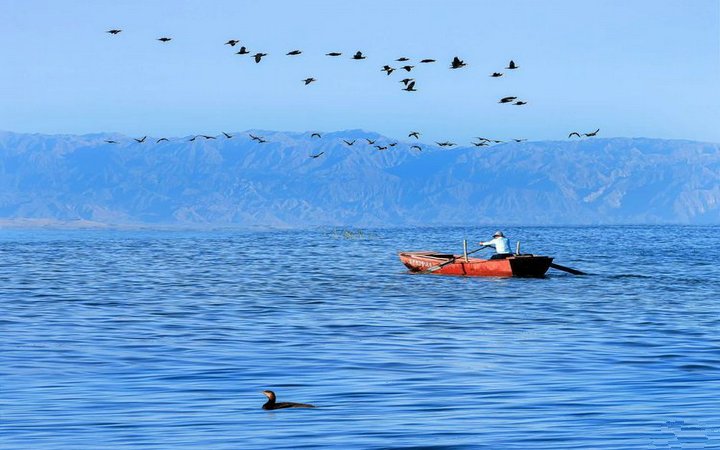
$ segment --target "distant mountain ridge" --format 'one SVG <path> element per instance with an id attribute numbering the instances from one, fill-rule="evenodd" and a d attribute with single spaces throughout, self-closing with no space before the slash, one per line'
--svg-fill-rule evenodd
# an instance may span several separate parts
<path id="1" fill-rule="evenodd" d="M 720 144 L 690 141 L 637 138 L 597 138 L 578 140 L 510 143 L 487 147 L 460 147 L 447 150 L 424 144 L 422 152 L 408 148 L 416 143 L 413 138 L 381 152 L 366 143 L 365 136 L 380 143 L 395 142 L 376 133 L 357 130 L 325 133 L 320 140 L 303 133 L 251 130 L 212 140 L 180 138 L 158 143 L 150 136 L 142 145 L 120 134 L 50 135 L 0 132 L 0 224 L 34 221 L 129 225 L 238 226 L 242 227 L 381 226 L 493 224 L 616 224 L 641 223 L 720 224 Z M 262 145 L 249 139 L 248 132 L 262 136 L 269 141 Z M 352 147 L 345 144 L 342 139 L 358 139 Z M 320 152 L 325 153 L 315 160 L 307 156 Z M 118 144 L 105 144 L 106 139 L 118 140 Z"/>

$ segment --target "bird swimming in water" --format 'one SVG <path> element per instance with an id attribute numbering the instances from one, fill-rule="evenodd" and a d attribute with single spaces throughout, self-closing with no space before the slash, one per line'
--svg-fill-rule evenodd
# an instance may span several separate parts
<path id="1" fill-rule="evenodd" d="M 519 68 L 519 66 L 517 66 L 513 60 L 510 60 L 508 67 L 506 67 L 506 69 L 513 70 Z"/>
<path id="2" fill-rule="evenodd" d="M 229 46 L 233 47 L 240 42 L 239 40 L 231 39 L 224 44 L 225 45 L 231 45 Z"/>
<path id="3" fill-rule="evenodd" d="M 166 43 L 172 40 L 172 38 L 164 37 L 160 37 L 162 38 L 158 38 L 157 40 L 162 42 L 165 43 Z"/>
<path id="4" fill-rule="evenodd" d="M 294 50 L 289 52 L 285 55 L 290 56 L 294 56 L 299 55 L 303 52 L 299 50 Z"/>
<path id="5" fill-rule="evenodd" d="M 352 57 L 352 59 L 357 60 L 359 60 L 366 59 L 365 55 L 364 57 L 361 51 L 357 51 Z"/>
<path id="6" fill-rule="evenodd" d="M 333 57 L 340 56 L 343 54 L 340 52 L 330 52 L 325 54 L 327 55 L 325 56 L 331 56 Z"/>
<path id="7" fill-rule="evenodd" d="M 144 136 L 144 137 L 137 139 L 139 138 L 132 138 L 138 143 L 142 143 L 146 140 L 147 136 Z"/>
<path id="8" fill-rule="evenodd" d="M 410 92 L 414 92 L 418 90 L 414 89 L 415 83 L 415 81 L 412 81 L 408 83 L 405 88 L 401 89 Z"/>
<path id="9" fill-rule="evenodd" d="M 503 74 L 498 72 L 494 72 L 489 76 L 492 77 L 499 77 L 503 76 Z"/>
<path id="10" fill-rule="evenodd" d="M 318 81 L 314 78 L 310 77 L 303 80 L 302 80 L 306 86 L 307 85 L 315 81 Z"/>
<path id="11" fill-rule="evenodd" d="M 432 63 L 437 61 L 435 59 L 431 59 L 427 58 L 429 59 L 424 59 L 420 60 L 420 63 Z"/>
<path id="12" fill-rule="evenodd" d="M 240 49 L 236 54 L 242 55 L 249 54 L 249 52 L 246 48 L 245 46 L 241 46 Z"/>
<path id="13" fill-rule="evenodd" d="M 457 69 L 463 67 L 467 65 L 463 60 L 461 60 L 456 56 L 455 56 L 451 63 L 450 69 Z"/>
<path id="14" fill-rule="evenodd" d="M 256 63 L 259 63 L 263 57 L 268 55 L 265 53 L 261 53 L 259 52 L 254 55 L 253 56 Z"/>
<path id="15" fill-rule="evenodd" d="M 264 405 L 263 403 L 262 409 L 267 410 L 271 410 L 293 408 L 315 408 L 315 406 L 311 404 L 288 402 L 276 402 L 276 396 L 274 392 L 269 390 L 265 390 L 261 392 L 269 399 Z M 311 157 L 315 158 L 321 155 L 322 153 Z"/>
<path id="16" fill-rule="evenodd" d="M 113 35 L 116 35 L 123 31 L 120 29 L 112 29 L 105 32 L 109 33 Z"/>
<path id="17" fill-rule="evenodd" d="M 516 97 L 505 97 L 501 99 L 500 99 L 499 103 L 509 103 L 514 101 L 518 98 Z"/>
<path id="18" fill-rule="evenodd" d="M 408 134 L 408 137 L 416 137 L 414 138 L 419 139 L 420 133 L 421 132 L 413 131 Z"/>

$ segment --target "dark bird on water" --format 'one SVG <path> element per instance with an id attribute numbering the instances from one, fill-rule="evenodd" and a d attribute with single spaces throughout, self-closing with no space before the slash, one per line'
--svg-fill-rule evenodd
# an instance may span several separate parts
<path id="1" fill-rule="evenodd" d="M 229 45 L 233 47 L 240 42 L 239 40 L 231 39 L 224 44 L 225 45 Z"/>
<path id="2" fill-rule="evenodd" d="M 513 70 L 519 68 L 519 66 L 517 66 L 513 60 L 510 60 L 508 67 L 506 67 L 506 69 Z"/>
<path id="3" fill-rule="evenodd" d="M 300 55 L 303 52 L 299 50 L 294 50 L 289 52 L 285 55 L 292 56 Z"/>
<path id="4" fill-rule="evenodd" d="M 109 33 L 113 35 L 116 35 L 123 31 L 120 29 L 112 29 L 105 32 Z"/>
<path id="5" fill-rule="evenodd" d="M 314 155 L 309 155 L 309 157 L 315 159 L 319 157 L 324 154 L 324 151 L 323 151 L 319 153 Z M 311 407 L 313 406 L 308 406 Z"/>
<path id="6" fill-rule="evenodd" d="M 402 66 L 401 69 L 403 69 L 407 71 L 408 72 L 409 72 L 415 67 L 411 65 L 404 65 L 406 66 Z"/>
<path id="7" fill-rule="evenodd" d="M 137 139 L 139 138 L 133 138 L 136 142 L 141 143 L 142 143 L 146 140 L 147 136 L 144 136 L 144 137 Z"/>
<path id="8" fill-rule="evenodd" d="M 321 138 L 321 134 L 316 132 L 311 134 L 311 138 L 314 137 Z"/>
<path id="9" fill-rule="evenodd" d="M 415 81 L 412 81 L 407 84 L 405 88 L 401 89 L 410 92 L 414 92 L 418 90 L 414 89 L 415 83 Z"/>
<path id="10" fill-rule="evenodd" d="M 394 61 L 402 62 L 409 61 L 409 58 L 405 57 L 401 57 L 397 59 Z"/>
<path id="11" fill-rule="evenodd" d="M 437 61 L 433 59 L 423 59 L 419 61 L 421 62 L 419 63 L 432 63 Z"/>
<path id="12" fill-rule="evenodd" d="M 357 51 L 352 57 L 352 59 L 357 60 L 359 60 L 366 59 L 365 55 L 364 57 L 361 51 Z"/>
<path id="13" fill-rule="evenodd" d="M 376 140 L 372 140 L 368 138 L 365 138 L 369 145 L 371 145 L 375 144 Z"/>
<path id="14" fill-rule="evenodd" d="M 527 102 L 525 101 L 516 101 L 516 102 L 512 104 L 517 105 L 519 106 L 527 104 Z"/>
<path id="15" fill-rule="evenodd" d="M 233 137 L 233 136 L 228 133 L 227 133 L 223 131 L 222 133 L 225 137 L 229 139 Z"/>
<path id="16" fill-rule="evenodd" d="M 241 46 L 240 49 L 236 54 L 242 55 L 249 54 L 249 52 L 246 48 L 245 46 Z"/>
<path id="17" fill-rule="evenodd" d="M 413 145 L 409 148 L 414 149 L 415 149 L 419 151 L 422 151 L 422 147 L 421 147 L 418 145 Z"/>
<path id="18" fill-rule="evenodd" d="M 164 141 L 169 141 L 169 139 L 162 137 L 164 138 L 160 138 L 155 142 L 158 143 Z"/>
<path id="19" fill-rule="evenodd" d="M 398 81 L 406 86 L 411 82 L 415 80 L 412 78 L 405 78 L 405 79 Z"/>
<path id="20" fill-rule="evenodd" d="M 388 65 L 384 65 L 381 71 L 383 71 L 387 72 L 387 75 L 389 75 L 396 69 L 394 68 L 393 68 Z"/>
<path id="21" fill-rule="evenodd" d="M 503 76 L 503 74 L 498 72 L 494 72 L 489 76 L 492 77 L 499 77 Z"/>
<path id="22" fill-rule="evenodd" d="M 253 56 L 256 63 L 259 63 L 263 57 L 268 55 L 265 53 L 261 53 L 259 52 L 254 55 Z"/>
<path id="23" fill-rule="evenodd" d="M 355 140 L 350 141 L 344 140 L 342 141 L 349 146 L 355 145 L 353 144 L 357 141 Z"/>
<path id="24" fill-rule="evenodd" d="M 343 54 L 340 52 L 329 52 L 331 53 L 326 53 L 326 56 L 331 56 L 333 57 L 340 56 Z"/>
<path id="25" fill-rule="evenodd" d="M 421 133 L 416 131 L 413 131 L 408 134 L 408 137 L 414 137 L 418 140 Z"/>
<path id="26" fill-rule="evenodd" d="M 389 148 L 386 146 L 375 145 L 374 147 L 378 149 L 379 151 L 386 150 Z"/>
<path id="27" fill-rule="evenodd" d="M 106 140 L 103 142 L 110 144 L 117 144 L 117 141 L 111 140 Z"/>
<path id="28" fill-rule="evenodd" d="M 162 42 L 165 43 L 166 43 L 172 40 L 172 38 L 164 37 L 160 37 L 162 38 L 158 38 L 157 40 Z"/>
<path id="29" fill-rule="evenodd" d="M 451 63 L 450 69 L 455 69 L 463 67 L 467 65 L 463 60 L 461 60 L 456 56 L 455 56 Z"/>
<path id="30" fill-rule="evenodd" d="M 306 86 L 307 85 L 315 81 L 318 81 L 314 78 L 310 77 L 303 80 L 302 80 Z"/>
<path id="31" fill-rule="evenodd" d="M 571 132 L 568 136 L 568 138 L 571 138 L 573 136 L 578 136 L 576 137 L 581 138 L 581 134 L 577 132 Z"/>
<path id="32" fill-rule="evenodd" d="M 518 98 L 516 97 L 505 97 L 501 99 L 500 99 L 499 103 L 509 103 L 514 101 Z"/>
<path id="33" fill-rule="evenodd" d="M 598 129 L 593 132 L 589 133 L 587 133 L 583 134 L 587 137 L 593 137 L 597 135 L 600 130 L 601 129 Z"/>
<path id="34" fill-rule="evenodd" d="M 265 410 L 271 410 L 291 408 L 314 408 L 315 406 L 311 404 L 298 403 L 290 402 L 277 402 L 275 392 L 268 390 L 261 391 L 269 400 L 261 407 Z M 310 157 L 316 157 L 320 155 L 315 156 Z"/>

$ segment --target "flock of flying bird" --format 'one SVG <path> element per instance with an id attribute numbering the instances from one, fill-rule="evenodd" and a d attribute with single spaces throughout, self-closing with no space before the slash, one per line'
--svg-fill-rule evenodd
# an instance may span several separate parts
<path id="1" fill-rule="evenodd" d="M 389 76 L 395 71 L 404 70 L 408 73 L 415 69 L 414 65 L 408 64 L 409 58 L 401 57 L 394 61 L 403 64 L 397 68 L 385 64 L 380 70 L 384 72 Z M 268 53 L 258 52 L 252 55 L 246 47 L 241 45 L 235 54 L 242 55 L 250 55 L 259 64 Z M 499 99 L 498 103 L 519 106 L 525 106 L 528 102 L 515 96 L 509 96 Z M 505 142 L 500 140 L 481 137 L 476 137 L 477 142 L 470 143 L 477 147 L 482 147 Z M 410 92 L 417 92 L 415 79 L 408 77 L 398 81 L 404 85 L 402 90 Z M 396 146 L 399 142 L 391 142 L 384 145 L 376 144 L 376 140 L 365 138 L 368 145 L 374 146 L 377 150 L 382 151 Z M 450 63 L 449 69 L 459 69 L 468 65 L 456 55 Z M 573 132 L 569 134 L 568 138 L 575 136 L 579 138 L 597 136 L 599 129 L 593 132 L 585 133 Z M 362 51 L 358 51 L 350 57 L 354 60 L 363 60 L 367 58 Z M 439 147 L 455 147 L 456 143 L 449 141 L 435 142 Z M 188 140 L 194 142 L 198 137 L 207 140 L 218 138 L 216 136 L 196 135 Z M 251 134 L 250 138 L 260 144 L 268 142 L 265 138 Z M 296 49 L 287 52 L 286 56 L 294 57 L 303 54 L 301 50 Z M 223 44 L 235 47 L 241 43 L 238 39 L 230 39 Z M 505 70 L 516 70 L 520 67 L 511 59 Z M 317 81 L 313 76 L 301 80 L 306 86 Z M 436 59 L 426 58 L 419 60 L 420 64 L 436 63 Z M 106 31 L 113 36 L 122 33 L 123 29 L 111 29 Z M 164 36 L 156 39 L 162 43 L 169 43 L 173 38 Z M 343 53 L 334 51 L 324 54 L 330 57 L 338 57 Z M 419 140 L 420 132 L 413 131 L 408 136 Z M 498 78 L 503 76 L 503 72 L 494 72 L 488 76 Z M 348 146 L 353 146 L 357 140 L 342 140 Z M 409 145 L 410 149 L 422 151 L 422 147 L 418 145 Z M 147 136 L 133 139 L 138 143 L 144 143 Z M 319 158 L 324 152 L 310 155 L 311 158 Z M 230 140 L 233 136 L 223 131 L 224 137 Z M 170 140 L 164 137 L 156 140 L 156 143 Z M 320 133 L 312 133 L 311 137 L 321 138 Z M 109 144 L 118 144 L 116 140 L 105 140 Z M 511 139 L 515 142 L 521 142 L 527 139 Z"/>

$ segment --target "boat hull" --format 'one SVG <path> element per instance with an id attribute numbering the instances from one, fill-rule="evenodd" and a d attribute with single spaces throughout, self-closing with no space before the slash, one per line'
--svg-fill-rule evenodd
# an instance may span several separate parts
<path id="1" fill-rule="evenodd" d="M 515 255 L 502 259 L 490 259 L 470 258 L 466 259 L 461 255 L 440 254 L 433 252 L 400 252 L 399 257 L 402 263 L 413 273 L 421 273 L 430 268 L 435 267 L 455 257 L 454 261 L 432 272 L 424 272 L 442 275 L 500 277 L 543 277 L 553 261 L 552 257 L 532 255 Z"/>

